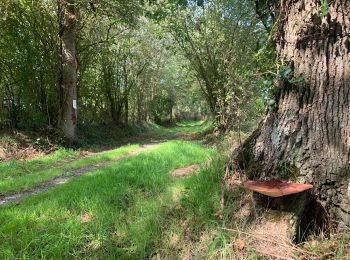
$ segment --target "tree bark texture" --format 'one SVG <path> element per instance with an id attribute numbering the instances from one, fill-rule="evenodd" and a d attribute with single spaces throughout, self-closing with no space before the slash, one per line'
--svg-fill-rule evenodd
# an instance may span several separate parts
<path id="1" fill-rule="evenodd" d="M 73 140 L 75 137 L 77 122 L 77 71 L 76 48 L 76 22 L 77 22 L 75 10 L 75 0 L 58 0 L 59 11 L 60 35 L 60 50 L 61 60 L 60 83 L 61 101 L 60 122 L 60 126 L 67 138 Z"/>
<path id="2" fill-rule="evenodd" d="M 315 197 L 327 212 L 334 228 L 350 223 L 350 209 L 349 205 L 350 187 L 350 36 L 350 0 L 330 0 L 327 7 L 322 1 L 308 0 L 281 0 L 276 8 L 278 16 L 276 23 L 274 38 L 276 49 L 280 62 L 285 66 L 291 68 L 293 76 L 292 80 L 280 79 L 278 83 L 278 94 L 276 98 L 276 108 L 268 114 L 257 130 L 243 145 L 240 151 L 238 163 L 247 173 L 248 178 L 277 178 L 287 174 L 287 179 L 292 179 L 313 184 Z M 292 81 L 301 77 L 305 78 L 298 83 Z"/>

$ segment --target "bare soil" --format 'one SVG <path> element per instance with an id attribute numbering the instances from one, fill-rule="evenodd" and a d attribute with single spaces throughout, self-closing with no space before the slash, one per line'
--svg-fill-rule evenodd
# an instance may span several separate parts
<path id="1" fill-rule="evenodd" d="M 171 174 L 172 176 L 177 178 L 184 177 L 188 176 L 188 175 L 192 174 L 192 173 L 200 170 L 200 166 L 196 164 L 197 165 L 192 165 L 187 167 L 179 168 L 172 172 Z"/>

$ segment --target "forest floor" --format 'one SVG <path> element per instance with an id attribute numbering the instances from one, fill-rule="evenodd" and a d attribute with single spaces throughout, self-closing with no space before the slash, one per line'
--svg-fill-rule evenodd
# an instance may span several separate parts
<path id="1" fill-rule="evenodd" d="M 0 164 L 0 259 L 36 259 L 40 258 L 59 259 L 85 258 L 102 259 L 108 258 L 121 259 L 260 259 L 261 254 L 254 249 L 249 231 L 249 219 L 244 214 L 245 199 L 250 195 L 238 188 L 225 193 L 224 210 L 222 210 L 222 182 L 225 170 L 226 156 L 222 151 L 211 145 L 206 145 L 208 138 L 205 134 L 211 126 L 206 122 L 188 122 L 171 128 L 154 127 L 153 131 L 130 139 L 120 141 L 126 145 L 117 144 L 115 150 L 105 145 L 85 150 L 58 150 L 46 156 L 27 161 L 11 160 Z M 291 245 L 288 249 L 293 256 L 305 259 L 338 258 L 343 260 L 346 255 L 346 240 L 330 240 L 320 241 L 315 238 L 298 247 Z"/>

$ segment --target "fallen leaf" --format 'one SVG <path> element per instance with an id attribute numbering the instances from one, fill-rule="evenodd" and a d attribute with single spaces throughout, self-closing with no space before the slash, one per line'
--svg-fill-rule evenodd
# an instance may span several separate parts
<path id="1" fill-rule="evenodd" d="M 245 247 L 245 242 L 241 239 L 236 239 L 235 243 L 235 247 L 239 250 L 243 250 Z"/>
<path id="2" fill-rule="evenodd" d="M 309 242 L 310 246 L 313 247 L 317 247 L 319 244 L 319 242 L 315 240 L 313 240 Z"/>

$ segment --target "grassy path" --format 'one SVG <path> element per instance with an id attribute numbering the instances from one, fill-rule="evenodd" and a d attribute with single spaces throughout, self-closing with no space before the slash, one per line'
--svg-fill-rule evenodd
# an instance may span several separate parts
<path id="1" fill-rule="evenodd" d="M 190 123 L 171 128 L 159 128 L 149 141 L 153 143 L 149 145 L 127 145 L 114 150 L 82 157 L 76 154 L 44 158 L 37 162 L 30 162 L 21 166 L 32 169 L 27 173 L 22 172 L 16 163 L 13 172 L 10 165 L 2 165 L 7 171 L 0 173 L 0 200 L 3 205 L 0 209 L 0 259 L 178 259 L 215 257 L 218 249 L 225 254 L 231 255 L 231 248 L 226 246 L 226 234 L 222 230 L 223 221 L 219 220 L 217 213 L 220 208 L 221 184 L 224 165 L 217 150 L 200 145 L 197 141 L 168 140 L 173 138 L 190 140 L 208 125 L 199 123 Z M 196 168 L 197 172 L 184 177 L 180 174 L 174 174 L 175 169 Z M 228 217 L 236 210 L 234 206 L 226 212 Z M 153 142 L 161 140 L 160 144 Z M 210 159 L 211 165 L 206 165 Z"/>
<path id="2" fill-rule="evenodd" d="M 19 205 L 10 204 L 0 208 L 0 259 L 35 259 L 39 258 L 60 259 L 85 258 L 144 259 L 158 253 L 159 249 L 165 250 L 170 254 L 174 253 L 171 246 L 165 244 L 177 231 L 179 236 L 188 228 L 186 224 L 180 229 L 182 217 L 187 216 L 197 224 L 202 223 L 199 218 L 211 218 L 216 213 L 212 203 L 219 195 L 214 188 L 220 186 L 219 175 L 209 171 L 205 171 L 185 179 L 173 178 L 170 173 L 175 169 L 194 164 L 204 164 L 217 153 L 213 150 L 205 148 L 193 143 L 180 141 L 169 141 L 158 145 L 148 146 L 135 150 L 133 155 L 118 161 L 112 161 L 103 167 L 92 169 L 78 178 L 72 179 L 63 185 L 57 185 L 42 193 L 24 198 Z M 195 215 L 192 211 L 197 208 L 200 210 Z M 182 203 L 187 205 L 184 209 Z M 183 210 L 188 207 L 188 212 Z"/>
<path id="3" fill-rule="evenodd" d="M 149 143 L 155 143 L 164 142 L 168 140 L 181 139 L 190 139 L 194 137 L 198 134 L 210 128 L 211 125 L 207 122 L 202 122 L 190 122 L 173 127 L 168 128 L 154 125 L 151 129 L 151 131 L 139 136 L 135 136 L 133 140 L 129 139 L 121 140 L 118 149 L 107 150 L 103 149 L 96 152 L 78 150 L 78 151 L 63 149 L 57 151 L 47 156 L 30 161 L 22 161 L 14 160 L 0 163 L 0 205 L 6 203 L 7 197 L 11 196 L 10 201 L 16 200 L 18 193 L 29 193 L 37 188 L 41 188 L 45 191 L 45 186 L 50 186 L 57 182 L 65 182 L 59 180 L 66 179 L 79 174 L 79 169 L 106 162 L 113 160 L 121 156 Z M 129 143 L 135 143 L 130 145 Z"/>
<path id="4" fill-rule="evenodd" d="M 139 147 L 138 145 L 128 145 L 123 147 L 94 155 L 73 160 L 62 165 L 57 165 L 57 162 L 53 163 L 51 167 L 47 166 L 45 169 L 36 171 L 29 172 L 21 172 L 21 174 L 16 174 L 18 173 L 10 168 L 2 174 L 6 176 L 0 176 L 0 198 L 17 193 L 34 189 L 37 187 L 44 185 L 44 183 L 48 182 L 60 177 L 68 177 L 75 174 L 75 172 L 82 168 L 92 165 L 100 163 L 105 163 L 116 159 L 129 153 L 133 151 Z M 29 165 L 33 162 L 28 162 Z"/>
<path id="5" fill-rule="evenodd" d="M 56 167 L 56 171 L 49 170 L 51 172 L 58 173 L 48 176 L 53 178 L 46 181 L 41 174 L 45 173 L 45 171 L 30 176 L 30 183 L 23 187 L 21 184 L 23 180 L 28 181 L 28 178 L 16 179 L 11 179 L 11 181 L 17 190 L 23 189 L 29 186 L 29 190 L 25 190 L 12 194 L 3 195 L 0 199 L 0 206 L 6 205 L 12 202 L 20 203 L 23 198 L 37 194 L 46 191 L 51 187 L 64 184 L 87 173 L 92 172 L 105 167 L 116 161 L 119 161 L 138 154 L 144 151 L 154 149 L 160 145 L 155 143 L 138 146 L 140 147 L 131 146 L 122 148 L 112 151 L 103 153 L 83 159 L 74 163 L 72 162 L 68 168 Z M 0 182 L 0 187 L 5 186 L 9 182 Z M 10 192 L 15 189 L 8 188 L 4 191 Z M 69 167 L 71 171 L 67 172 Z M 116 153 L 117 150 L 120 153 Z M 107 156 L 112 155 L 114 156 Z"/>
<path id="6" fill-rule="evenodd" d="M 30 161 L 22 161 L 14 160 L 0 163 L 0 205 L 6 204 L 9 201 L 16 201 L 21 195 L 17 193 L 30 194 L 32 191 L 35 195 L 39 189 L 44 190 L 57 183 L 64 183 L 66 179 L 79 175 L 79 171 L 85 172 L 84 167 L 88 170 L 90 166 L 107 163 L 135 150 L 139 149 L 140 145 L 144 147 L 148 143 L 157 143 L 177 139 L 190 139 L 202 132 L 210 128 L 211 125 L 207 122 L 204 121 L 200 122 L 190 122 L 173 127 L 168 128 L 154 125 L 151 129 L 151 131 L 139 136 L 135 136 L 133 140 L 128 139 L 119 141 L 125 144 L 117 149 L 107 150 L 104 149 L 93 152 L 89 151 L 78 151 L 63 149 L 57 151 L 47 156 Z M 130 145 L 129 143 L 135 143 Z"/>

